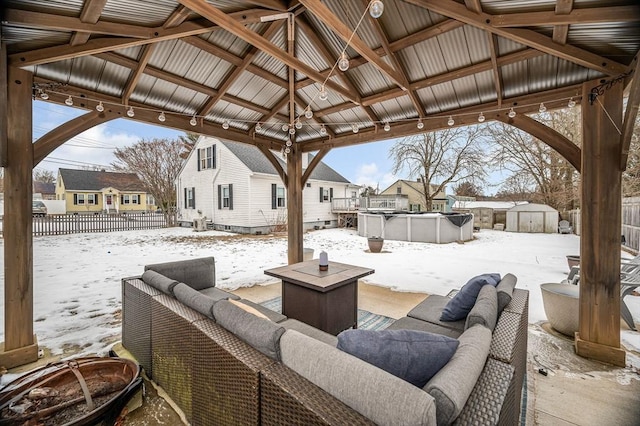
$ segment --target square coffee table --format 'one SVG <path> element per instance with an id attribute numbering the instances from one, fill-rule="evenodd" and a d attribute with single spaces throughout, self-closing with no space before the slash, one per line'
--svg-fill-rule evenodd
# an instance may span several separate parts
<path id="1" fill-rule="evenodd" d="M 320 272 L 318 259 L 308 261 L 266 270 L 263 273 L 282 279 L 282 313 L 287 317 L 296 319 L 331 334 L 336 335 L 349 327 L 357 328 L 357 306 L 358 278 L 375 273 L 373 269 L 329 261 L 328 270 Z"/>

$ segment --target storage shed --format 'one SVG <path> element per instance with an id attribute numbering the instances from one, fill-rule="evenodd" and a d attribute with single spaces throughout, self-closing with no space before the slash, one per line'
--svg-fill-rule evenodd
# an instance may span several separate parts
<path id="1" fill-rule="evenodd" d="M 513 207 L 506 212 L 506 231 L 512 232 L 533 233 L 557 233 L 558 227 L 559 214 L 557 210 L 547 205 L 541 204 L 521 204 Z"/>

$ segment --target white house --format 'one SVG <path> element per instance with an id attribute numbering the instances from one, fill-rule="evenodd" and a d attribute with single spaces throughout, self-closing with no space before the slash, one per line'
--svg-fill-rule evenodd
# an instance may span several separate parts
<path id="1" fill-rule="evenodd" d="M 203 136 L 198 139 L 194 148 L 184 164 L 176 180 L 177 193 L 178 220 L 182 226 L 192 226 L 195 220 L 204 218 L 207 228 L 242 233 L 266 233 L 286 229 L 287 219 L 287 200 L 285 186 L 273 166 L 260 150 L 255 146 Z M 337 226 L 337 214 L 331 212 L 332 198 L 357 198 L 359 188 L 321 161 L 313 171 L 303 190 L 303 221 L 305 229 Z M 307 166 L 313 155 L 303 154 L 303 171 Z M 285 161 L 277 153 L 278 160 L 286 171 Z"/>

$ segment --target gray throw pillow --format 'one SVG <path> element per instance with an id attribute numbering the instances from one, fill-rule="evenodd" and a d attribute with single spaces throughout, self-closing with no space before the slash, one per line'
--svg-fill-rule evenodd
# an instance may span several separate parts
<path id="1" fill-rule="evenodd" d="M 173 292 L 174 288 L 178 283 L 178 281 L 167 277 L 155 271 L 151 270 L 146 270 L 143 274 L 141 278 L 147 284 L 166 294 L 173 296 Z"/>
<path id="2" fill-rule="evenodd" d="M 459 344 L 458 340 L 445 336 L 422 331 L 408 330 L 389 330 L 377 331 L 356 329 L 344 331 L 338 335 L 338 343 L 337 348 L 402 379 L 418 387 L 422 387 L 451 359 Z"/>
<path id="3" fill-rule="evenodd" d="M 477 298 L 481 288 L 485 285 L 491 285 L 495 287 L 500 281 L 500 274 L 496 273 L 484 274 L 471 278 L 449 302 L 445 305 L 440 318 L 441 321 L 457 321 L 466 318 L 473 307 Z"/>
<path id="4" fill-rule="evenodd" d="M 467 317 L 465 324 L 465 330 L 477 324 L 483 325 L 492 331 L 494 330 L 497 322 L 498 312 L 498 300 L 496 288 L 490 285 L 484 285 L 481 289 L 477 298 L 476 302 Z"/>
<path id="5" fill-rule="evenodd" d="M 213 306 L 217 301 L 217 300 L 201 293 L 187 285 L 183 283 L 180 283 L 174 287 L 174 294 L 177 300 L 187 306 L 208 317 L 213 319 Z"/>

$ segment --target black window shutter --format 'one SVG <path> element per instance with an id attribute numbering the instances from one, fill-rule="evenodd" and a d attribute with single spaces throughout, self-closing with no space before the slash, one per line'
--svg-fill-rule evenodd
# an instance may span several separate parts
<path id="1" fill-rule="evenodd" d="M 233 210 L 233 185 L 231 184 L 228 185 L 229 189 L 229 209 L 232 210 Z"/>
<path id="2" fill-rule="evenodd" d="M 331 188 L 329 190 L 330 192 L 329 196 L 329 200 L 332 201 L 333 199 L 333 188 Z"/>
<path id="3" fill-rule="evenodd" d="M 184 191 L 184 205 L 185 209 L 189 207 L 188 204 L 188 200 L 187 189 L 185 186 Z"/>
<path id="4" fill-rule="evenodd" d="M 221 185 L 218 185 L 218 209 L 220 210 L 222 207 L 222 189 Z"/>
<path id="5" fill-rule="evenodd" d="M 196 207 L 196 202 L 195 187 L 192 187 L 192 203 L 191 207 L 194 208 Z"/>
<path id="6" fill-rule="evenodd" d="M 99 205 L 99 194 L 97 193 L 96 192 L 94 201 L 95 205 Z"/>
<path id="7" fill-rule="evenodd" d="M 215 169 L 216 167 L 216 145 L 213 145 L 212 148 L 212 168 Z"/>
<path id="8" fill-rule="evenodd" d="M 200 149 L 197 149 L 197 171 L 199 171 L 201 170 L 200 161 Z"/>
<path id="9" fill-rule="evenodd" d="M 78 196 L 77 194 L 73 194 L 73 198 L 74 202 L 73 200 L 74 205 L 77 205 L 78 203 Z"/>
<path id="10" fill-rule="evenodd" d="M 320 198 L 320 203 L 324 202 L 323 201 L 323 187 L 320 187 L 319 190 L 320 196 L 319 200 Z"/>
<path id="11" fill-rule="evenodd" d="M 124 195 L 121 195 L 120 198 L 120 203 L 123 204 L 124 204 Z"/>
<path id="12" fill-rule="evenodd" d="M 272 207 L 272 209 L 276 209 L 277 207 L 277 185 L 272 183 L 271 188 Z"/>

